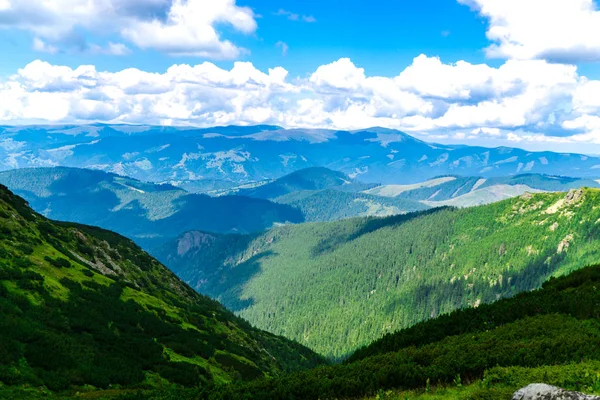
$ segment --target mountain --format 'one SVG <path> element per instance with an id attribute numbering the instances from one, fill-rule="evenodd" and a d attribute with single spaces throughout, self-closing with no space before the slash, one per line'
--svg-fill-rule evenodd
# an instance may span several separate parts
<path id="1" fill-rule="evenodd" d="M 231 232 L 247 233 L 264 230 L 278 223 L 303 221 L 302 213 L 288 206 L 277 204 L 264 200 L 236 196 L 210 197 L 206 195 L 191 194 L 173 186 L 148 183 L 102 171 L 57 167 L 13 170 L 0 173 L 0 182 L 28 201 L 35 210 L 50 218 L 94 225 L 115 231 L 132 239 L 147 249 L 152 248 L 178 236 L 182 233 L 191 230 L 206 230 L 216 232 Z"/>
<path id="2" fill-rule="evenodd" d="M 375 185 L 365 184 L 353 179 L 344 173 L 321 167 L 312 167 L 297 171 L 263 185 L 253 188 L 239 190 L 236 194 L 251 197 L 270 199 L 275 199 L 295 192 L 333 189 L 343 191 L 356 191 L 365 190 Z"/>
<path id="3" fill-rule="evenodd" d="M 251 197 L 269 199 L 281 204 L 287 204 L 302 211 L 305 221 L 312 222 L 332 221 L 347 218 L 361 216 L 386 216 L 400 214 L 428 209 L 430 207 L 417 201 L 402 199 L 394 199 L 361 193 L 359 192 L 377 186 L 373 184 L 367 184 L 351 178 L 346 174 L 323 167 L 312 167 L 297 171 L 276 180 L 260 185 L 236 190 L 236 194 Z"/>
<path id="4" fill-rule="evenodd" d="M 358 218 L 334 222 L 281 226 L 261 234 L 249 235 L 186 235 L 158 250 L 155 254 L 179 276 L 197 290 L 221 301 L 224 305 L 260 328 L 294 339 L 330 358 L 342 358 L 354 350 L 385 334 L 463 307 L 475 306 L 539 287 L 546 279 L 598 262 L 600 254 L 596 241 L 600 234 L 600 190 L 584 189 L 563 193 L 529 194 L 485 206 L 461 209 L 444 208 L 385 218 Z"/>
<path id="5" fill-rule="evenodd" d="M 407 199 L 383 197 L 360 193 L 327 189 L 325 190 L 312 190 L 293 192 L 274 199 L 275 202 L 288 205 L 300 210 L 306 222 L 319 222 L 334 221 L 347 218 L 365 216 L 388 216 L 425 210 L 431 207 L 421 202 Z"/>
<path id="6" fill-rule="evenodd" d="M 437 399 L 441 400 L 474 399 L 503 400 L 510 399 L 517 390 L 530 384 L 542 382 L 592 394 L 600 394 L 600 320 L 600 266 L 595 266 L 574 272 L 567 276 L 546 282 L 541 290 L 525 293 L 478 308 L 457 311 L 391 334 L 356 353 L 343 364 L 284 375 L 274 379 L 266 379 L 219 387 L 207 397 L 211 400 L 221 400 L 242 398 L 268 400 L 297 398 L 309 400 L 350 398 L 379 399 Z"/>
<path id="7" fill-rule="evenodd" d="M 513 176 L 488 178 L 476 177 L 445 176 L 410 185 L 383 185 L 365 191 L 365 193 L 380 196 L 408 199 L 420 201 L 431 206 L 456 206 L 461 207 L 487 204 L 528 193 L 533 193 L 543 191 L 566 191 L 583 187 L 600 188 L 600 180 L 533 174 L 522 174 Z"/>
<path id="8" fill-rule="evenodd" d="M 275 126 L 190 128 L 116 125 L 97 124 L 85 126 L 38 126 L 0 127 L 0 170 L 46 166 L 62 166 L 98 169 L 132 177 L 143 181 L 166 182 L 199 191 L 227 190 L 246 183 L 276 179 L 303 168 L 321 166 L 344 173 L 365 182 L 378 182 L 384 184 L 406 184 L 420 182 L 444 175 L 479 176 L 487 178 L 525 173 L 532 173 L 581 177 L 600 177 L 600 159 L 592 156 L 546 152 L 532 152 L 508 147 L 490 148 L 459 145 L 443 145 L 424 142 L 399 131 L 381 128 L 371 128 L 354 131 L 340 131 L 317 129 L 282 129 Z"/>
<path id="9" fill-rule="evenodd" d="M 45 387 L 53 391 L 96 388 L 163 387 L 174 384 L 190 387 L 209 386 L 214 383 L 276 375 L 288 371 L 315 366 L 321 363 L 320 357 L 298 344 L 254 328 L 228 311 L 216 302 L 198 294 L 129 240 L 111 232 L 89 226 L 51 221 L 31 210 L 24 200 L 0 186 L 0 311 L 0 383 L 0 392 L 14 386 Z"/>

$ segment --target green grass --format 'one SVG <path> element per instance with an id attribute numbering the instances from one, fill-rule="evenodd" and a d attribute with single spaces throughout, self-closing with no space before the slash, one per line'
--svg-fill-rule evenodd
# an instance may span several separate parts
<path id="1" fill-rule="evenodd" d="M 429 387 L 406 391 L 382 390 L 376 395 L 364 398 L 364 400 L 475 400 L 479 399 L 494 400 L 501 400 L 510 399 L 516 391 L 532 383 L 543 383 L 591 395 L 600 395 L 600 362 L 593 361 L 576 364 L 546 366 L 534 368 L 512 367 L 495 367 L 486 371 L 483 379 L 464 385 L 458 381 L 448 385 Z"/>

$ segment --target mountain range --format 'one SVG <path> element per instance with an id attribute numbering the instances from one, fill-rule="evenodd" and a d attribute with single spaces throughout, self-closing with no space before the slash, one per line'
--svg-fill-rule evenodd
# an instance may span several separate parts
<path id="1" fill-rule="evenodd" d="M 420 201 L 424 204 L 434 207 L 439 206 L 450 206 L 465 207 L 486 204 L 521 195 L 526 193 L 567 191 L 584 187 L 595 188 L 600 188 L 600 180 L 575 178 L 560 176 L 533 174 L 521 174 L 512 176 L 488 178 L 478 177 L 444 176 L 435 178 L 427 181 L 409 185 L 380 185 L 365 191 L 365 193 L 380 196 Z"/>
<path id="2" fill-rule="evenodd" d="M 420 182 L 443 175 L 480 176 L 486 178 L 528 173 L 585 177 L 599 177 L 600 158 L 578 154 L 562 154 L 550 152 L 532 152 L 508 147 L 488 148 L 460 145 L 443 145 L 424 142 L 402 132 L 383 128 L 372 128 L 354 131 L 340 131 L 316 129 L 284 129 L 274 126 L 188 128 L 94 124 L 85 126 L 44 126 L 0 127 L 0 169 L 51 166 L 62 166 L 97 169 L 124 175 L 144 181 L 169 182 L 192 191 L 209 192 L 233 188 L 245 183 L 276 179 L 300 169 L 315 166 L 321 166 L 342 172 L 353 178 L 360 177 L 361 181 L 388 184 L 404 184 Z"/>
<path id="3" fill-rule="evenodd" d="M 35 210 L 50 218 L 98 226 L 115 231 L 132 239 L 145 248 L 150 249 L 176 237 L 186 231 L 197 229 L 225 233 L 247 233 L 265 230 L 277 223 L 298 223 L 304 220 L 301 212 L 289 206 L 277 204 L 266 200 L 236 196 L 212 197 L 200 194 L 192 194 L 171 185 L 147 183 L 130 178 L 100 171 L 60 167 L 50 168 L 33 168 L 0 172 L 0 182 L 27 200 Z"/>
<path id="4" fill-rule="evenodd" d="M 39 399 L 87 398 L 136 400 L 315 399 L 335 398 L 378 399 L 506 399 L 518 388 L 539 380 L 584 392 L 600 392 L 600 333 L 597 286 L 599 271 L 600 253 L 596 242 L 600 234 L 600 181 L 596 179 L 600 159 L 584 155 L 528 152 L 518 149 L 451 146 L 423 142 L 401 132 L 379 128 L 351 131 L 284 129 L 274 126 L 187 128 L 95 124 L 87 126 L 0 127 L 0 184 L 0 218 L 0 398 Z"/>
<path id="5" fill-rule="evenodd" d="M 262 329 L 291 338 L 330 358 L 342 358 L 357 348 L 387 333 L 463 307 L 473 307 L 540 287 L 545 280 L 600 261 L 600 252 L 595 242 L 600 232 L 600 191 L 596 189 L 580 189 L 565 193 L 529 194 L 484 206 L 463 209 L 443 208 L 384 218 L 356 218 L 333 222 L 281 226 L 261 234 L 247 235 L 220 235 L 198 232 L 189 232 L 153 253 L 179 276 L 200 292 L 219 300 L 228 308 Z"/>
<path id="6" fill-rule="evenodd" d="M 354 353 L 342 364 L 327 366 L 318 355 L 292 341 L 258 330 L 209 299 L 198 294 L 129 240 L 96 227 L 52 221 L 32 211 L 23 200 L 0 186 L 0 310 L 0 398 L 57 399 L 76 398 L 156 400 L 191 399 L 214 400 L 245 399 L 278 400 L 297 398 L 310 400 L 343 398 L 372 399 L 438 398 L 442 400 L 472 398 L 495 400 L 507 399 L 519 388 L 539 381 L 589 393 L 600 392 L 600 381 L 596 373 L 600 368 L 599 267 L 579 268 L 566 255 L 557 269 L 552 260 L 544 272 L 568 275 L 545 282 L 541 289 L 440 316 L 384 336 Z M 598 193 L 592 190 L 574 191 L 567 196 L 543 194 L 504 202 L 501 215 L 518 223 L 518 215 L 555 215 L 561 223 L 590 226 Z M 559 243 L 560 252 L 583 256 L 594 243 L 581 234 L 576 237 L 586 245 L 576 248 L 576 241 Z M 404 220 L 370 219 L 370 230 L 388 229 L 399 223 L 409 223 L 411 218 L 403 215 Z M 515 276 L 536 282 L 535 270 L 525 275 L 522 268 Z M 511 246 L 500 247 L 509 255 Z M 553 222 L 549 231 L 560 230 Z"/>
<path id="7" fill-rule="evenodd" d="M 425 210 L 430 207 L 422 202 L 409 199 L 384 197 L 370 194 L 363 192 L 378 185 L 366 184 L 343 173 L 322 167 L 310 167 L 292 173 L 281 178 L 262 184 L 258 184 L 251 188 L 242 188 L 238 190 L 234 190 L 235 194 L 250 197 L 268 199 L 280 204 L 286 204 L 300 210 L 306 222 L 317 222 L 330 221 L 359 216 L 387 216 Z"/>

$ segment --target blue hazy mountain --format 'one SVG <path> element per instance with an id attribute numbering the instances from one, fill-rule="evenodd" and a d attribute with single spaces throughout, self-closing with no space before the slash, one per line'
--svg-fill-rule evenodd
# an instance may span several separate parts
<path id="1" fill-rule="evenodd" d="M 529 173 L 583 177 L 600 177 L 600 158 L 578 154 L 562 154 L 550 152 L 533 152 L 509 147 L 489 148 L 460 145 L 442 145 L 425 142 L 399 131 L 381 128 L 372 128 L 354 131 L 340 131 L 317 129 L 284 129 L 274 126 L 189 128 L 94 124 L 85 126 L 46 126 L 0 127 L 0 169 L 48 166 L 64 166 L 96 169 L 132 177 L 143 181 L 166 182 L 200 192 L 226 189 L 250 182 L 275 179 L 307 167 L 324 166 L 365 182 L 405 184 L 419 182 L 443 175 L 479 176 L 487 178 Z"/>
<path id="2" fill-rule="evenodd" d="M 186 231 L 194 229 L 226 233 L 249 233 L 265 230 L 277 223 L 298 223 L 304 220 L 301 212 L 287 205 L 277 204 L 267 200 L 236 196 L 211 197 L 203 194 L 192 194 L 171 185 L 148 183 L 102 171 L 60 167 L 50 168 L 30 168 L 0 172 L 0 182 L 28 201 L 33 209 L 50 218 L 98 226 L 115 231 L 132 239 L 147 249 L 176 237 Z"/>

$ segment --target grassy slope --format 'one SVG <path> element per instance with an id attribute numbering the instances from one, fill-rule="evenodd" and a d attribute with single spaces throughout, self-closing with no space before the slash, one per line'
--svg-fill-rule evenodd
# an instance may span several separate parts
<path id="1" fill-rule="evenodd" d="M 475 306 L 539 287 L 549 276 L 560 275 L 599 261 L 600 251 L 595 241 L 600 234 L 600 191 L 588 190 L 570 195 L 556 193 L 525 196 L 485 206 L 462 210 L 448 209 L 428 211 L 421 215 L 396 216 L 383 219 L 373 218 L 354 219 L 329 223 L 313 223 L 276 228 L 261 235 L 227 237 L 205 243 L 197 250 L 178 257 L 174 249 L 163 249 L 161 255 L 180 276 L 201 291 L 217 298 L 229 308 L 259 327 L 295 339 L 329 357 L 339 358 L 387 333 L 462 307 Z"/>
<path id="2" fill-rule="evenodd" d="M 586 393 L 600 393 L 600 266 L 578 270 L 568 275 L 545 283 L 543 289 L 525 293 L 474 309 L 463 310 L 422 323 L 412 328 L 400 331 L 366 348 L 344 364 L 324 367 L 250 382 L 221 385 L 207 391 L 142 391 L 125 396 L 122 400 L 230 400 L 347 399 L 394 400 L 419 399 L 460 400 L 504 400 L 510 398 L 516 390 L 533 382 L 542 382 Z M 29 391 L 27 397 L 19 391 L 19 398 L 42 399 Z"/>
<path id="3" fill-rule="evenodd" d="M 99 388 L 116 387 L 162 386 L 174 383 L 186 386 L 202 386 L 239 379 L 249 379 L 317 365 L 321 358 L 300 345 L 251 327 L 248 323 L 236 317 L 216 302 L 198 294 L 129 240 L 102 229 L 74 224 L 53 222 L 33 212 L 21 198 L 0 187 L 0 356 L 0 381 L 4 385 L 44 386 L 56 391 L 88 385 Z"/>

